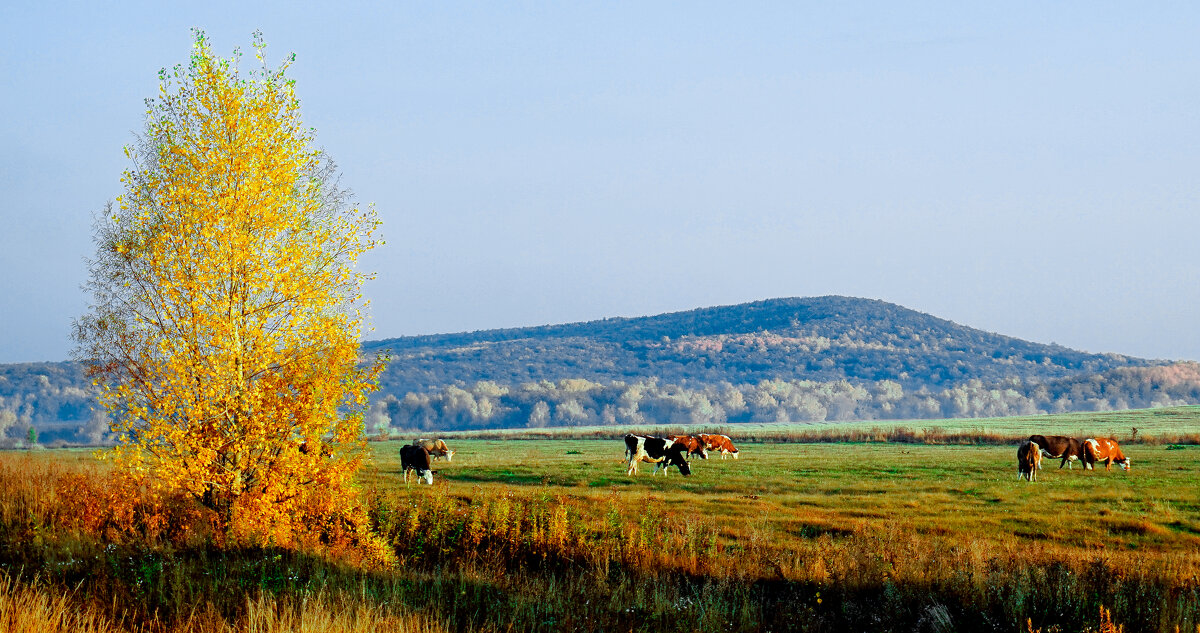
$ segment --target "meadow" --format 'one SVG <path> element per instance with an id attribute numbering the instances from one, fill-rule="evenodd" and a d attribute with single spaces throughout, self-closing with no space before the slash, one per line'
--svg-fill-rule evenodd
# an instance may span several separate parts
<path id="1" fill-rule="evenodd" d="M 457 452 L 452 462 L 435 461 L 435 485 L 403 484 L 396 441 L 374 443 L 359 482 L 375 526 L 402 561 L 395 570 L 371 569 L 324 554 L 298 551 L 221 549 L 195 525 L 169 516 L 128 529 L 86 527 L 71 518 L 79 498 L 103 489 L 103 470 L 86 450 L 0 455 L 0 627 L 19 631 L 12 613 L 72 613 L 110 628 L 48 627 L 44 616 L 29 630 L 276 631 L 392 630 L 397 631 L 1116 631 L 1200 631 L 1200 445 L 1170 442 L 1200 428 L 1193 409 L 992 421 L 949 421 L 920 428 L 872 424 L 824 429 L 826 442 L 807 435 L 819 429 L 746 429 L 739 459 L 692 460 L 694 475 L 625 475 L 622 442 L 579 429 L 533 438 L 446 438 Z M 1027 423 L 1047 432 L 1094 428 L 1122 439 L 1133 470 L 1058 470 L 1058 461 L 1046 460 L 1036 482 L 1017 481 L 1013 437 L 1028 433 Z M 844 437 L 887 437 L 906 441 L 832 441 Z"/>

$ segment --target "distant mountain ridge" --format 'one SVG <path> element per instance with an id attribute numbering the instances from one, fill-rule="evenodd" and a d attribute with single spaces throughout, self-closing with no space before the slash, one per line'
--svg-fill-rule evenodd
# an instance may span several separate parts
<path id="1" fill-rule="evenodd" d="M 607 424 L 708 423 L 999 416 L 1200 404 L 1200 365 L 1149 360 L 1113 354 L 1096 354 L 990 333 L 879 300 L 829 296 L 774 299 L 641 317 L 618 317 L 578 323 L 396 338 L 363 342 L 364 357 L 386 352 L 392 356 L 365 418 L 368 432 Z M 20 443 L 32 426 L 46 440 L 93 443 L 109 440 L 105 415 L 94 407 L 93 391 L 77 362 L 0 365 L 0 445 Z"/>
<path id="2" fill-rule="evenodd" d="M 403 392 L 436 389 L 445 384 L 483 380 L 511 382 L 581 378 L 592 380 L 623 380 L 654 377 L 681 383 L 750 382 L 773 378 L 865 381 L 894 380 L 908 388 L 947 386 L 970 380 L 997 380 L 1007 377 L 1046 380 L 1125 367 L 1158 364 L 1153 361 L 1113 354 L 1092 354 L 1054 345 L 1040 344 L 976 329 L 880 300 L 828 296 L 811 298 L 781 298 L 643 317 L 605 319 L 578 323 L 387 339 L 364 343 L 364 353 L 391 352 L 396 358 L 385 379 L 389 390 Z"/>

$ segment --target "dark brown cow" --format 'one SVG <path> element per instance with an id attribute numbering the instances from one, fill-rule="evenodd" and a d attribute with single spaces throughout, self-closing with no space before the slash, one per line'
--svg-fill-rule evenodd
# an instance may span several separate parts
<path id="1" fill-rule="evenodd" d="M 430 454 L 424 447 L 407 445 L 400 448 L 401 466 L 404 473 L 404 481 L 407 485 L 409 471 L 415 471 L 419 481 L 425 481 L 428 485 L 433 485 L 433 474 L 430 464 Z"/>
<path id="2" fill-rule="evenodd" d="M 699 437 L 709 451 L 719 451 L 722 459 L 731 454 L 734 459 L 738 459 L 738 450 L 733 444 L 730 438 L 724 435 L 706 434 L 701 434 Z"/>
<path id="3" fill-rule="evenodd" d="M 1083 462 L 1086 469 L 1092 470 L 1096 462 L 1101 461 L 1105 463 L 1106 470 L 1110 470 L 1112 463 L 1117 463 L 1126 471 L 1131 470 L 1131 460 L 1124 455 L 1115 439 L 1107 438 L 1090 438 L 1083 441 L 1084 449 Z"/>
<path id="4" fill-rule="evenodd" d="M 1064 436 L 1054 436 L 1032 435 L 1027 440 L 1038 445 L 1043 455 L 1052 458 L 1062 458 L 1060 469 L 1065 465 L 1070 469 L 1074 461 L 1083 458 L 1083 450 L 1082 443 L 1076 438 Z"/>
<path id="5" fill-rule="evenodd" d="M 417 446 L 424 447 L 435 461 L 439 458 L 444 457 L 447 462 L 451 462 L 455 451 L 450 449 L 442 439 L 418 439 L 413 441 L 412 445 Z"/>
<path id="6" fill-rule="evenodd" d="M 1040 468 L 1040 464 L 1042 455 L 1039 445 L 1030 440 L 1021 443 L 1018 448 L 1017 455 L 1017 463 L 1018 479 L 1024 478 L 1031 482 L 1036 479 L 1036 471 Z"/>
<path id="7" fill-rule="evenodd" d="M 687 449 L 687 455 L 697 455 L 702 459 L 708 459 L 707 447 L 696 437 L 685 435 L 674 435 L 667 438 L 683 446 Z"/>

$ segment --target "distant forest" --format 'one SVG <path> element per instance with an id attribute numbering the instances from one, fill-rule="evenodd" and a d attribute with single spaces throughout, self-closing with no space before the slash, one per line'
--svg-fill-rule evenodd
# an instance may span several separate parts
<path id="1" fill-rule="evenodd" d="M 996 416 L 1156 407 L 1200 403 L 1200 364 L 1143 360 L 1114 354 L 1094 354 L 987 333 L 881 301 L 835 297 L 772 300 L 640 318 L 619 318 L 583 323 L 364 342 L 364 355 L 390 354 L 390 362 L 365 418 L 368 433 L 552 426 L 758 422 L 794 422 Z M 12 446 L 27 442 L 32 427 L 42 442 L 99 443 L 107 442 L 107 419 L 94 406 L 91 388 L 77 363 L 0 364 L 0 442 Z"/>

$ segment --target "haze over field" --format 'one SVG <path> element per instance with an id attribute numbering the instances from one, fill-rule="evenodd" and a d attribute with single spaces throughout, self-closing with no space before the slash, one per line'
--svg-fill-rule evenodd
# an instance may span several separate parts
<path id="1" fill-rule="evenodd" d="M 0 189 L 0 363 L 68 359 L 71 319 L 85 312 L 83 257 L 91 252 L 91 215 L 121 191 L 122 148 L 142 126 L 143 99 L 155 95 L 158 68 L 187 60 L 191 27 L 201 27 L 224 55 L 261 28 L 275 61 L 292 51 L 306 118 L 361 200 L 376 202 L 389 244 L 364 262 L 380 276 L 368 289 L 376 328 L 366 339 L 627 317 L 786 296 L 852 295 L 882 299 L 983 329 L 1093 352 L 1200 361 L 1195 313 L 1200 301 L 1200 264 L 1191 252 L 1200 227 L 1196 188 L 1199 84 L 1181 80 L 1200 72 L 1200 7 L 1013 4 L 904 6 L 883 3 L 848 6 L 615 4 L 565 5 L 207 3 L 175 7 L 131 1 L 112 6 L 9 2 L 0 11 Z"/>

